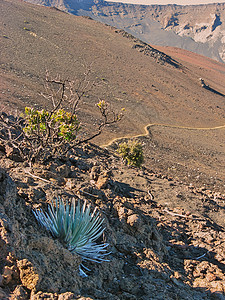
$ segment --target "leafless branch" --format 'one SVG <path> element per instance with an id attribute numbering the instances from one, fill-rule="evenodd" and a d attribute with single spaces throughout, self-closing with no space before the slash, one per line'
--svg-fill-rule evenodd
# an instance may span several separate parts
<path id="1" fill-rule="evenodd" d="M 48 102 L 47 107 L 51 106 L 51 110 L 46 110 L 38 111 L 34 109 L 28 109 L 28 116 L 27 111 L 23 117 L 17 117 L 9 116 L 5 113 L 0 114 L 0 138 L 3 142 L 12 146 L 18 150 L 22 159 L 28 161 L 30 165 L 36 159 L 43 161 L 49 157 L 57 155 L 66 155 L 71 149 L 80 144 L 88 142 L 101 134 L 105 126 L 112 125 L 122 120 L 123 114 L 114 112 L 104 100 L 104 106 L 98 106 L 100 111 L 101 119 L 100 123 L 95 133 L 83 139 L 78 136 L 78 132 L 80 127 L 77 117 L 77 109 L 83 98 L 90 88 L 94 87 L 94 83 L 90 79 L 91 68 L 86 66 L 86 70 L 81 78 L 71 81 L 67 79 L 63 80 L 58 76 L 51 79 L 48 70 L 46 73 L 46 82 L 45 86 L 46 90 L 43 96 Z M 75 135 L 68 142 L 61 131 L 63 122 L 64 129 L 73 123 L 73 130 L 69 133 Z M 61 114 L 60 110 L 64 111 L 67 118 L 60 123 L 57 119 L 57 113 Z M 35 116 L 35 123 L 30 123 L 34 114 Z"/>
<path id="2" fill-rule="evenodd" d="M 51 183 L 52 182 L 41 177 L 37 176 L 33 174 L 28 171 L 25 171 L 25 173 L 26 173 L 32 177 L 36 179 L 38 179 L 47 183 Z"/>
<path id="3" fill-rule="evenodd" d="M 166 209 L 162 210 L 169 214 L 173 216 L 178 216 L 179 217 L 193 219 L 197 219 L 186 215 L 185 215 L 174 213 L 171 212 Z"/>

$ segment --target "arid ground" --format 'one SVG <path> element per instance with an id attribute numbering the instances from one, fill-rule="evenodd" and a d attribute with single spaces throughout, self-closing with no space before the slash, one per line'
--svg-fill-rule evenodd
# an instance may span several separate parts
<path id="1" fill-rule="evenodd" d="M 29 220 L 32 209 L 50 201 L 49 191 L 56 193 L 66 185 L 65 177 L 74 179 L 74 185 L 86 183 L 86 192 L 98 196 L 99 200 L 89 197 L 91 202 L 104 209 L 107 222 L 107 232 L 113 245 L 113 253 L 116 257 L 110 273 L 115 275 L 115 284 L 110 288 L 111 277 L 106 265 L 98 268 L 89 283 L 84 283 L 77 277 L 80 295 L 93 297 L 93 299 L 188 299 L 189 293 L 193 293 L 193 299 L 223 299 L 225 290 L 224 267 L 225 254 L 222 246 L 224 242 L 225 195 L 225 65 L 199 55 L 175 48 L 151 47 L 121 30 L 102 24 L 85 17 L 77 17 L 52 8 L 32 5 L 21 1 L 2 0 L 0 4 L 1 8 L 1 110 L 11 113 L 23 110 L 25 106 L 33 106 L 39 109 L 52 106 L 41 94 L 45 92 L 44 87 L 46 70 L 55 78 L 58 74 L 63 79 L 75 80 L 77 85 L 87 80 L 84 75 L 86 66 L 90 66 L 91 72 L 88 78 L 89 83 L 77 113 L 83 127 L 82 134 L 86 136 L 94 132 L 100 116 L 95 104 L 103 99 L 109 102 L 116 112 L 125 107 L 125 116 L 117 126 L 107 127 L 101 136 L 92 141 L 102 148 L 80 150 L 76 154 L 81 163 L 75 164 L 75 170 L 70 163 L 54 162 L 46 168 L 46 172 L 59 168 L 59 175 L 50 175 L 34 168 L 33 173 L 48 180 L 60 177 L 64 183 L 59 189 L 43 184 L 31 176 L 25 175 L 23 164 L 11 162 L 2 151 L 1 167 L 5 169 L 15 181 L 21 202 L 20 213 L 26 206 L 25 219 Z M 47 288 L 47 283 L 43 283 L 43 278 L 54 272 L 44 258 L 46 264 L 37 282 L 30 285 L 20 279 L 24 265 L 19 264 L 16 280 L 6 283 L 3 292 L 8 296 L 19 283 L 26 292 L 26 298 L 40 291 L 55 293 L 72 292 L 76 294 L 72 280 L 62 289 L 63 279 L 58 280 L 53 288 Z M 145 160 L 143 170 L 137 170 L 123 166 L 115 150 L 120 142 L 129 138 L 135 138 L 143 144 Z M 17 246 L 9 243 L 20 261 L 26 258 L 36 264 L 35 255 L 36 248 L 46 255 L 48 251 L 43 249 L 40 243 L 35 246 L 25 242 L 31 237 L 18 213 L 12 221 L 16 235 Z M 89 174 L 94 164 L 100 165 L 105 169 L 113 172 L 111 184 L 103 192 L 89 183 Z M 163 275 L 156 281 L 161 292 L 157 294 L 158 289 L 151 295 L 154 284 L 150 276 L 147 282 L 142 278 L 139 289 L 133 289 L 134 282 L 146 275 L 151 268 L 162 274 L 171 273 L 161 269 L 169 267 L 174 273 L 172 278 Z M 151 218 L 157 229 L 161 228 L 153 248 L 146 240 L 141 247 L 141 239 L 145 234 L 138 225 L 151 223 Z M 71 186 L 66 198 L 76 193 L 80 189 Z M 7 202 L 6 214 L 10 218 L 13 207 Z M 24 241 L 18 234 L 18 224 L 23 227 Z M 121 270 L 120 276 L 116 268 L 121 253 Z M 69 169 L 68 173 L 63 173 L 60 167 L 66 164 Z M 43 230 L 37 238 L 45 239 L 46 235 Z M 17 245 L 23 245 L 26 249 L 23 254 Z M 54 244 L 52 249 L 57 253 L 59 245 Z M 148 260 L 157 262 L 155 266 L 148 265 Z M 136 216 L 133 221 L 128 216 L 138 214 L 141 220 Z M 145 285 L 143 296 L 138 294 Z M 109 219 L 113 210 L 115 220 Z M 205 87 L 201 85 L 200 78 L 204 79 Z M 97 284 L 97 277 L 101 277 L 101 284 Z M 126 269 L 126 258 L 131 267 Z M 55 281 L 53 274 L 50 280 L 51 284 Z M 169 281 L 166 291 L 162 288 Z M 2 190 L 2 200 L 6 192 Z M 78 299 L 74 297 L 58 299 Z M 154 257 L 155 250 L 159 258 Z M 117 283 L 118 277 L 123 283 Z M 40 297 L 31 299 L 49 299 Z M 2 178 L 9 178 L 3 173 Z M 200 260 L 195 258 L 204 255 Z M 107 279 L 102 275 L 105 271 Z M 104 297 L 100 296 L 103 289 Z M 39 195 L 42 200 L 38 203 Z M 44 244 L 49 242 L 43 239 Z M 14 260 L 10 266 L 14 266 Z"/>

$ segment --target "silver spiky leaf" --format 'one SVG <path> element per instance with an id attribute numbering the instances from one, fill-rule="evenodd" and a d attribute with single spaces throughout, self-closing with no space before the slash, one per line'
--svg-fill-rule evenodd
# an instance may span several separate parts
<path id="1" fill-rule="evenodd" d="M 79 199 L 76 206 L 75 199 L 73 199 L 70 206 L 67 201 L 65 205 L 61 198 L 55 198 L 55 206 L 52 202 L 48 207 L 48 212 L 43 212 L 42 209 L 34 211 L 33 212 L 39 223 L 44 227 L 55 237 L 60 239 L 69 251 L 74 252 L 82 257 L 83 260 L 88 260 L 94 262 L 100 263 L 104 261 L 109 261 L 104 257 L 109 254 L 106 249 L 109 244 L 102 243 L 97 245 L 96 241 L 103 233 L 105 229 L 102 225 L 104 219 L 101 219 L 96 209 L 91 213 L 90 203 L 88 206 L 86 200 L 81 208 Z M 85 274 L 80 268 L 80 272 L 84 275 Z"/>

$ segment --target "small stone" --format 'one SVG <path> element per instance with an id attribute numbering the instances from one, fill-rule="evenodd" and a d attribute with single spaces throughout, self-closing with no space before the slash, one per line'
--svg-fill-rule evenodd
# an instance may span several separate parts
<path id="1" fill-rule="evenodd" d="M 46 195 L 42 188 L 41 188 L 37 187 L 39 188 L 31 188 L 28 192 L 28 196 L 31 201 L 35 201 L 36 202 L 40 200 L 41 199 L 45 199 L 46 197 Z"/>
<path id="2" fill-rule="evenodd" d="M 30 185 L 34 183 L 34 179 L 31 177 L 24 177 L 23 182 L 29 184 Z"/>
<path id="3" fill-rule="evenodd" d="M 14 271 L 13 273 L 13 271 L 12 267 L 6 266 L 5 266 L 3 270 L 3 277 L 4 281 L 3 279 L 4 284 L 9 284 L 12 280 Z"/>
<path id="4" fill-rule="evenodd" d="M 70 292 L 67 292 L 59 295 L 58 300 L 71 300 L 76 299 L 74 294 Z"/>
<path id="5" fill-rule="evenodd" d="M 31 262 L 30 262 L 26 259 L 22 259 L 24 260 L 17 261 L 17 265 L 20 272 L 20 278 L 22 283 L 27 289 L 32 290 L 36 288 L 37 284 L 39 281 L 39 276 L 37 272 L 33 266 Z"/>
<path id="6" fill-rule="evenodd" d="M 39 291 L 37 294 L 31 294 L 30 300 L 57 300 L 58 298 L 57 294 L 49 293 L 47 293 Z"/>
<path id="7" fill-rule="evenodd" d="M 215 274 L 211 273 L 207 273 L 206 276 L 206 280 L 210 282 L 217 280 L 216 279 L 216 278 Z"/>
<path id="8" fill-rule="evenodd" d="M 90 184 L 94 186 L 95 186 L 95 181 L 94 180 L 90 180 Z"/>
<path id="9" fill-rule="evenodd" d="M 56 170 L 59 174 L 60 176 L 64 178 L 68 177 L 68 176 L 70 172 L 70 168 L 66 165 L 64 163 L 64 165 L 57 167 Z"/>
<path id="10" fill-rule="evenodd" d="M 212 287 L 211 291 L 216 292 L 223 292 L 221 293 L 225 292 L 225 282 L 223 281 L 214 281 L 212 282 L 211 283 L 211 287 Z"/>
<path id="11" fill-rule="evenodd" d="M 96 183 L 97 188 L 102 189 L 106 188 L 107 185 L 109 181 L 109 177 L 108 176 L 100 175 L 98 178 L 97 182 Z"/>
<path id="12" fill-rule="evenodd" d="M 24 160 L 21 157 L 18 149 L 12 146 L 8 145 L 5 146 L 6 157 L 10 158 L 11 159 L 16 162 L 21 162 Z"/>
<path id="13" fill-rule="evenodd" d="M 201 276 L 201 272 L 200 274 L 199 270 L 194 270 L 193 273 L 193 277 L 195 277 L 196 278 Z"/>
<path id="14" fill-rule="evenodd" d="M 210 234 L 206 236 L 206 242 L 210 244 L 213 242 L 214 239 Z"/>
<path id="15" fill-rule="evenodd" d="M 177 279 L 181 279 L 182 277 L 182 276 L 179 272 L 175 271 L 174 273 L 174 277 Z"/>
<path id="16" fill-rule="evenodd" d="M 12 296 L 11 294 L 11 299 L 16 300 L 25 300 L 29 298 L 28 295 L 27 291 L 24 289 L 22 285 L 18 285 L 20 286 L 17 286 L 13 292 Z"/>
<path id="17" fill-rule="evenodd" d="M 127 224 L 128 224 L 133 228 L 138 231 L 141 227 L 142 225 L 142 221 L 141 217 L 137 214 L 133 214 L 133 215 L 128 216 L 127 220 Z"/>
<path id="18" fill-rule="evenodd" d="M 100 166 L 93 166 L 91 170 L 90 177 L 91 180 L 97 181 L 100 174 L 101 170 Z"/>
<path id="19" fill-rule="evenodd" d="M 224 259 L 224 257 L 219 254 L 217 254 L 216 256 L 215 254 L 215 259 L 220 262 L 222 262 Z"/>
<path id="20" fill-rule="evenodd" d="M 69 179 L 66 179 L 66 185 L 65 186 L 70 189 L 71 189 L 71 190 L 75 188 L 77 184 L 76 179 L 71 178 L 67 178 Z"/>

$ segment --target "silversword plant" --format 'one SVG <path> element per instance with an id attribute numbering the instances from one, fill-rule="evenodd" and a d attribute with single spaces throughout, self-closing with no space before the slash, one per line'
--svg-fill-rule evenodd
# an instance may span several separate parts
<path id="1" fill-rule="evenodd" d="M 73 199 L 70 206 L 67 201 L 65 205 L 61 198 L 55 198 L 55 206 L 53 202 L 48 206 L 48 212 L 43 212 L 42 209 L 33 211 L 35 216 L 39 223 L 49 231 L 53 237 L 57 237 L 68 250 L 81 256 L 82 260 L 88 260 L 94 262 L 100 263 L 104 261 L 109 261 L 104 257 L 109 254 L 107 250 L 108 244 L 106 243 L 96 243 L 103 233 L 105 229 L 102 225 L 104 220 L 100 218 L 99 213 L 95 208 L 93 212 L 91 212 L 90 203 L 88 206 L 85 200 L 82 208 L 79 199 L 76 206 L 75 199 Z M 83 276 L 87 276 L 81 267 L 88 269 L 81 264 L 80 268 L 80 274 Z"/>

